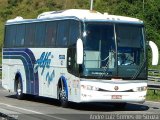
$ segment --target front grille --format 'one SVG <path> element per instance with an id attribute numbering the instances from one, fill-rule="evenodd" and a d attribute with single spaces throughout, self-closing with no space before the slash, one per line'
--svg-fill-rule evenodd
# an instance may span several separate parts
<path id="1" fill-rule="evenodd" d="M 102 89 L 101 88 L 97 91 L 106 92 L 134 92 L 132 89 L 123 91 L 113 91 Z"/>

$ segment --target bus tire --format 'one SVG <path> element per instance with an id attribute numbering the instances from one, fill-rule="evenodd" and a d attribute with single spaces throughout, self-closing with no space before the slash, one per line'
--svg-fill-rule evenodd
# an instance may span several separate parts
<path id="1" fill-rule="evenodd" d="M 16 81 L 16 95 L 17 99 L 22 100 L 24 97 L 23 90 L 22 86 L 21 79 L 19 76 Z"/>
<path id="2" fill-rule="evenodd" d="M 58 98 L 61 106 L 65 108 L 69 107 L 68 106 L 68 98 L 66 88 L 66 86 L 61 82 L 63 84 L 59 84 L 58 87 Z"/>

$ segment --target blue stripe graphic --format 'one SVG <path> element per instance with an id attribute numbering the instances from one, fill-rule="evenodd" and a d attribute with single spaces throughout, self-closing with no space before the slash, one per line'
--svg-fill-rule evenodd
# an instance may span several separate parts
<path id="1" fill-rule="evenodd" d="M 20 59 L 22 62 L 24 66 L 26 75 L 26 90 L 28 94 L 32 94 L 37 95 L 39 94 L 39 83 L 38 70 L 35 74 L 34 71 L 34 65 L 36 62 L 36 60 L 34 56 L 32 51 L 29 49 L 14 49 L 8 48 L 10 49 L 5 48 L 4 50 L 3 48 L 3 58 L 6 59 Z"/>
<path id="2" fill-rule="evenodd" d="M 68 89 L 66 79 L 64 76 L 61 76 L 61 78 L 64 84 L 67 96 L 68 98 Z"/>

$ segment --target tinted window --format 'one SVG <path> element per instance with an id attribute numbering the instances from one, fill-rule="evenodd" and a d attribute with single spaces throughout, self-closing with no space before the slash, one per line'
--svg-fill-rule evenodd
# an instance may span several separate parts
<path id="1" fill-rule="evenodd" d="M 69 37 L 70 35 L 69 39 L 70 37 L 69 44 L 70 45 L 71 45 L 75 44 L 79 36 L 80 31 L 79 28 L 79 22 L 74 20 L 71 20 L 70 23 L 70 30 Z"/>
<path id="2" fill-rule="evenodd" d="M 24 46 L 24 42 L 25 30 L 25 25 L 23 24 L 19 25 L 17 25 L 16 37 L 16 41 L 15 46 Z"/>
<path id="3" fill-rule="evenodd" d="M 44 47 L 45 33 L 46 32 L 45 23 L 44 22 L 42 23 L 36 23 L 36 27 L 35 40 L 36 47 Z"/>
<path id="4" fill-rule="evenodd" d="M 139 48 L 143 47 L 143 39 L 142 30 L 142 26 L 135 25 L 123 24 L 118 24 L 116 27 L 117 38 L 118 40 L 118 45 L 121 47 L 127 47 L 125 46 L 130 47 L 135 47 Z M 133 44 L 130 44 L 131 43 Z"/>
<path id="5" fill-rule="evenodd" d="M 89 22 L 85 24 L 86 28 L 86 31 L 85 29 L 86 35 L 84 41 L 84 67 L 83 72 L 84 76 L 99 76 L 104 75 L 107 77 L 111 77 L 116 76 L 116 55 L 115 53 L 116 49 L 114 35 L 114 25 L 112 24 L 100 22 L 91 23 L 93 22 Z"/>
<path id="6" fill-rule="evenodd" d="M 4 47 L 13 47 L 16 37 L 16 25 L 12 25 L 10 26 L 6 26 L 5 31 L 5 36 Z"/>
<path id="7" fill-rule="evenodd" d="M 55 46 L 56 37 L 56 33 L 57 25 L 56 23 L 58 22 L 50 22 L 46 23 L 46 33 L 45 46 L 47 47 L 51 46 Z"/>
<path id="8" fill-rule="evenodd" d="M 57 38 L 56 45 L 59 46 L 63 47 L 67 46 L 68 40 L 68 34 L 69 28 L 68 21 L 59 21 L 58 24 L 58 29 Z"/>
<path id="9" fill-rule="evenodd" d="M 26 46 L 30 47 L 34 45 L 35 37 L 35 23 L 30 23 L 32 24 L 26 24 L 26 28 L 25 41 L 25 46 Z"/>

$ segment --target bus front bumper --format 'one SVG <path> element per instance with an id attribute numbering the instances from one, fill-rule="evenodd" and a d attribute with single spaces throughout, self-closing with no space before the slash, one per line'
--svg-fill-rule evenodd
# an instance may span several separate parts
<path id="1" fill-rule="evenodd" d="M 118 102 L 116 103 L 123 102 L 139 103 L 144 103 L 146 96 L 146 91 L 140 92 L 105 92 L 93 91 L 85 90 L 81 92 L 81 98 L 80 102 Z"/>

